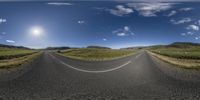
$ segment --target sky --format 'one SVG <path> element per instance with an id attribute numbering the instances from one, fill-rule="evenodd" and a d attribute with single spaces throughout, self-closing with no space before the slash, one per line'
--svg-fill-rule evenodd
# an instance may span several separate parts
<path id="1" fill-rule="evenodd" d="M 24 46 L 32 48 L 43 48 L 51 46 L 85 47 L 91 45 L 107 46 L 113 48 L 120 48 L 136 46 L 144 46 L 162 44 L 167 44 L 175 42 L 191 42 L 200 43 L 200 2 L 196 1 L 179 0 L 175 2 L 171 0 L 163 2 L 160 0 L 145 2 L 145 0 L 139 1 L 125 1 L 115 0 L 113 1 L 50 1 L 33 1 L 29 2 L 21 1 L 16 2 L 12 1 L 8 2 L 0 2 L 0 44 Z"/>

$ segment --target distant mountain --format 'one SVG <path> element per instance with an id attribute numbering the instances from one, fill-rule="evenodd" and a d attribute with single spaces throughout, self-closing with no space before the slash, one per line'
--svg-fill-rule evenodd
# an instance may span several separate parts
<path id="1" fill-rule="evenodd" d="M 151 48 L 155 48 L 153 49 L 160 48 L 173 47 L 180 48 L 184 48 L 195 47 L 200 46 L 200 43 L 185 42 L 175 42 L 173 43 L 172 43 L 168 45 L 156 45 L 148 46 L 138 47 L 134 47 L 120 48 L 123 49 L 138 49 Z"/>
<path id="2" fill-rule="evenodd" d="M 143 49 L 147 47 L 145 46 L 135 46 L 137 47 L 132 47 L 120 48 L 121 49 Z"/>
<path id="3" fill-rule="evenodd" d="M 104 49 L 110 49 L 112 48 L 100 46 L 89 46 L 86 48 L 91 48 Z"/>
<path id="4" fill-rule="evenodd" d="M 172 47 L 185 48 L 193 46 L 200 46 L 200 43 L 196 43 L 188 42 L 175 42 L 169 45 L 166 46 L 168 47 Z"/>
<path id="5" fill-rule="evenodd" d="M 16 46 L 10 45 L 0 44 L 0 47 L 3 48 L 8 48 L 21 49 L 31 49 L 26 47 L 20 46 Z"/>
<path id="6" fill-rule="evenodd" d="M 61 50 L 70 49 L 70 47 L 47 47 L 46 50 Z"/>

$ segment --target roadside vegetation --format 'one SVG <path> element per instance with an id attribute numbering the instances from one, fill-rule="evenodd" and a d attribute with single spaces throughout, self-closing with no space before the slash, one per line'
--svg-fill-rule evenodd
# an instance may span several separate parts
<path id="1" fill-rule="evenodd" d="M 26 49 L 12 48 L 0 47 L 0 69 L 4 69 L 18 67 L 20 65 L 30 62 L 34 59 L 39 55 L 38 51 L 34 50 Z"/>
<path id="2" fill-rule="evenodd" d="M 78 49 L 73 49 L 58 51 L 58 53 L 67 57 L 77 59 L 91 61 L 98 61 L 107 60 L 114 59 L 127 56 L 135 54 L 136 51 L 134 50 L 120 50 L 110 49 L 94 48 L 80 48 Z"/>
<path id="3" fill-rule="evenodd" d="M 188 43 L 173 43 L 173 44 L 166 46 L 155 46 L 150 48 L 150 50 L 155 57 L 156 55 L 156 57 L 161 59 L 167 62 L 178 66 L 184 68 L 200 68 L 200 45 L 196 44 Z"/>

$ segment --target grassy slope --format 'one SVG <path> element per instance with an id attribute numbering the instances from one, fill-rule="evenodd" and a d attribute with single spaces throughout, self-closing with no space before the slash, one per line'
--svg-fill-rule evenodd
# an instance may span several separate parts
<path id="1" fill-rule="evenodd" d="M 163 48 L 152 50 L 151 51 L 155 53 L 171 57 L 182 59 L 200 59 L 200 49 L 199 47 L 197 48 L 192 47 L 194 48 L 184 48 L 186 49 L 182 48 L 173 48 L 167 47 L 169 48 Z"/>
<path id="2" fill-rule="evenodd" d="M 27 62 L 29 62 L 39 55 L 39 53 L 35 53 L 38 51 L 32 50 L 23 49 L 9 48 L 4 48 L 0 47 L 0 68 L 11 68 L 16 67 L 23 64 Z"/>
<path id="3" fill-rule="evenodd" d="M 33 50 L 20 49 L 6 48 L 1 48 L 0 46 L 0 60 L 9 59 L 15 58 L 28 55 L 35 53 L 37 51 Z"/>
<path id="4" fill-rule="evenodd" d="M 80 49 L 72 49 L 64 51 L 61 52 L 62 55 L 72 58 L 84 60 L 89 60 L 93 61 L 106 60 L 117 58 L 130 55 L 135 53 L 135 51 L 131 50 L 119 50 L 103 49 L 87 48 L 84 48 Z"/>
<path id="5" fill-rule="evenodd" d="M 187 46 L 187 48 L 173 47 L 161 47 L 151 48 L 150 51 L 153 52 L 153 55 L 165 61 L 166 62 L 176 65 L 183 68 L 200 68 L 200 46 Z"/>
<path id="6" fill-rule="evenodd" d="M 152 55 L 166 62 L 177 66 L 182 68 L 191 69 L 199 69 L 200 67 L 200 60 L 195 60 L 197 59 L 193 60 L 195 59 L 179 59 L 167 56 L 165 56 L 155 53 L 150 52 Z"/>

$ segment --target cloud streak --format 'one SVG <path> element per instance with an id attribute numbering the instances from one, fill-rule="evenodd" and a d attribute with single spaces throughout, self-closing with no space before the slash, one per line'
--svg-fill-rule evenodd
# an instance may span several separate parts
<path id="1" fill-rule="evenodd" d="M 196 23 L 196 24 L 200 26 L 200 21 L 199 19 Z"/>
<path id="2" fill-rule="evenodd" d="M 86 22 L 82 20 L 80 20 L 79 19 L 78 24 L 84 24 Z"/>
<path id="3" fill-rule="evenodd" d="M 192 32 L 187 32 L 185 33 L 181 33 L 182 36 L 185 36 L 190 35 L 191 36 L 195 34 Z"/>
<path id="4" fill-rule="evenodd" d="M 72 3 L 60 2 L 50 2 L 46 4 L 50 5 L 61 6 L 69 6 L 74 5 Z"/>
<path id="5" fill-rule="evenodd" d="M 105 38 L 102 39 L 103 41 L 107 41 L 107 39 Z"/>
<path id="6" fill-rule="evenodd" d="M 172 11 L 166 16 L 170 17 L 175 15 L 176 13 L 177 15 L 177 11 L 174 10 Z"/>
<path id="7" fill-rule="evenodd" d="M 191 30 L 198 31 L 199 30 L 199 26 L 195 25 L 190 25 L 186 27 L 186 29 Z"/>
<path id="8" fill-rule="evenodd" d="M 15 43 L 15 41 L 13 40 L 6 40 L 7 43 Z"/>
<path id="9" fill-rule="evenodd" d="M 5 23 L 7 20 L 4 18 L 0 18 L 0 24 L 3 23 Z"/>
<path id="10" fill-rule="evenodd" d="M 128 26 L 124 26 L 124 27 L 116 30 L 111 33 L 113 33 L 117 35 L 118 36 L 133 36 L 134 34 Z"/>
<path id="11" fill-rule="evenodd" d="M 111 14 L 118 16 L 122 16 L 130 14 L 134 12 L 131 8 L 126 8 L 122 5 L 118 5 L 117 4 L 116 9 L 111 9 L 109 10 Z"/>
<path id="12" fill-rule="evenodd" d="M 199 2 L 199 0 L 115 0 L 117 1 L 121 1 L 121 2 L 125 1 L 128 2 L 126 1 L 133 2 Z"/>
<path id="13" fill-rule="evenodd" d="M 191 22 L 193 20 L 190 18 L 184 18 L 182 19 L 177 21 L 173 19 L 172 19 L 169 21 L 173 24 L 182 24 Z"/>
<path id="14" fill-rule="evenodd" d="M 179 11 L 187 11 L 185 12 L 193 10 L 195 8 L 180 8 Z"/>
<path id="15" fill-rule="evenodd" d="M 3 32 L 0 34 L 5 35 L 6 35 L 6 32 Z"/>
<path id="16" fill-rule="evenodd" d="M 150 3 L 151 2 L 147 3 L 129 3 L 127 4 L 128 6 L 133 8 L 138 11 L 140 15 L 147 17 L 151 17 L 155 16 L 153 17 L 157 16 L 157 13 L 171 9 L 175 3 L 159 3 L 161 2 L 157 3 L 156 2 Z"/>

